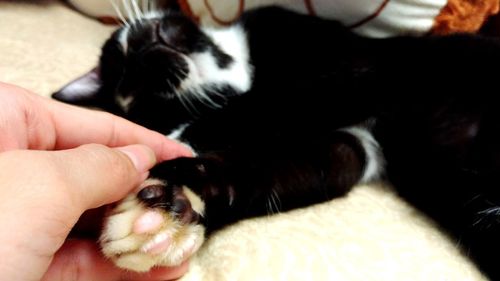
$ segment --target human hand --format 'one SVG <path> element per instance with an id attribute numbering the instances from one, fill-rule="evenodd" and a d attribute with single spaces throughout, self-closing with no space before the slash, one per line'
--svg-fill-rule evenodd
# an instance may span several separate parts
<path id="1" fill-rule="evenodd" d="M 2 106 L 0 113 L 0 198 L 0 219 L 2 223 L 0 255 L 5 257 L 0 265 L 0 275 L 7 280 L 107 280 L 166 280 L 180 277 L 187 269 L 187 263 L 175 268 L 160 268 L 144 274 L 127 273 L 115 267 L 101 256 L 95 244 L 88 241 L 76 240 L 66 241 L 67 236 L 84 211 L 117 201 L 136 187 L 147 175 L 147 171 L 158 161 L 191 154 L 188 149 L 156 133 L 109 114 L 73 107 L 40 97 L 13 86 L 0 83 L 0 102 Z M 99 143 L 89 145 L 84 143 Z"/>

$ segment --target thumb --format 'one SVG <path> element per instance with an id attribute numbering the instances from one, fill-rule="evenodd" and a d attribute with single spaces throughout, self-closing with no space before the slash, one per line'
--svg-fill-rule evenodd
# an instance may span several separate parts
<path id="1" fill-rule="evenodd" d="M 117 148 L 110 148 L 102 145 L 94 144 L 84 145 L 74 149 L 59 151 L 54 154 L 54 163 L 61 172 L 62 177 L 70 196 L 79 207 L 83 210 L 94 208 L 117 201 L 122 198 L 147 177 L 148 171 L 156 162 L 155 154 L 150 148 L 144 145 L 133 145 Z"/>
<path id="2" fill-rule="evenodd" d="M 23 150 L 0 153 L 0 219 L 3 227 L 10 231 L 0 231 L 0 241 L 8 241 L 7 246 L 0 248 L 0 256 L 9 256 L 8 261 L 0 263 L 1 280 L 35 280 L 35 276 L 46 270 L 52 256 L 63 243 L 68 233 L 82 213 L 86 210 L 119 200 L 127 194 L 145 178 L 148 170 L 156 163 L 153 151 L 144 145 L 133 145 L 115 149 L 100 145 L 91 144 L 64 151 L 31 151 Z M 24 270 L 23 264 L 30 264 L 30 270 Z M 32 239 L 35 232 L 37 239 Z"/>

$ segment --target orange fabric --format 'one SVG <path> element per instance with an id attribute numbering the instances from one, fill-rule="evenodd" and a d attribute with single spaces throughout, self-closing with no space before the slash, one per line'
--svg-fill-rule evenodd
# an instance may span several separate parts
<path id="1" fill-rule="evenodd" d="M 479 30 L 489 16 L 493 15 L 499 12 L 500 0 L 449 0 L 447 5 L 442 9 L 440 14 L 436 18 L 434 26 L 430 33 L 437 34 L 445 34 L 459 32 L 475 32 Z"/>

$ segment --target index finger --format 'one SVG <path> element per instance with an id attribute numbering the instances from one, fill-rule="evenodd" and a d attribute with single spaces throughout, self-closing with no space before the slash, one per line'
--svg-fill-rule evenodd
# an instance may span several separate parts
<path id="1" fill-rule="evenodd" d="M 178 142 L 171 140 L 159 133 L 148 129 L 109 113 L 77 107 L 52 100 L 44 99 L 49 111 L 55 131 L 55 138 L 54 149 L 65 149 L 72 148 L 89 143 L 97 143 L 112 147 L 123 146 L 133 144 L 143 144 L 151 147 L 156 154 L 158 160 L 161 161 L 183 156 L 191 156 L 192 152 L 188 147 Z"/>

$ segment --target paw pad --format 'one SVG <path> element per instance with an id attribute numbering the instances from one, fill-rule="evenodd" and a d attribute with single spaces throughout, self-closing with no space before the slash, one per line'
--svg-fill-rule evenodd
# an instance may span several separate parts
<path id="1" fill-rule="evenodd" d="M 101 244 L 104 255 L 112 260 L 117 266 L 127 269 L 140 272 L 147 271 L 154 266 L 174 266 L 180 264 L 200 247 L 204 240 L 204 227 L 198 221 L 204 210 L 204 203 L 196 194 L 186 187 L 168 187 L 156 180 L 148 180 L 143 184 L 144 188 L 135 195 L 131 195 L 119 203 L 109 213 L 105 221 L 103 232 L 101 236 Z"/>

